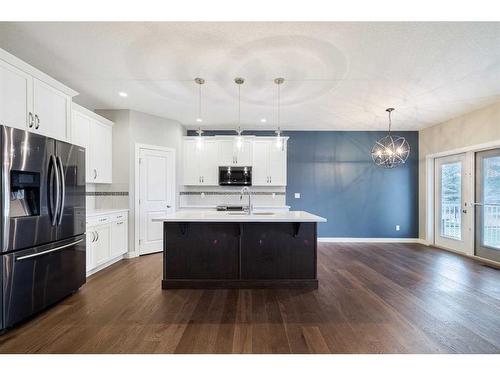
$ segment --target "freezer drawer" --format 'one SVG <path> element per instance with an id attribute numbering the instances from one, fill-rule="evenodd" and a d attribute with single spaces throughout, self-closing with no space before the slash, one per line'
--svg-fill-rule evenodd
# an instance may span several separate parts
<path id="1" fill-rule="evenodd" d="M 85 236 L 83 235 L 46 245 L 2 255 L 2 267 L 3 289 L 2 293 L 3 321 L 4 328 L 7 328 L 23 320 L 66 297 L 85 283 L 85 264 L 86 260 L 85 245 Z"/>

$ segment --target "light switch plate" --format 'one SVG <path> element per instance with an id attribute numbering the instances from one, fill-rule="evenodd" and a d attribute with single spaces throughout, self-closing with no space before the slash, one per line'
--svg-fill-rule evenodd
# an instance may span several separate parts
<path id="1" fill-rule="evenodd" d="M 296 199 L 300 199 L 301 198 L 301 194 L 299 193 L 294 193 L 294 198 Z"/>
<path id="2" fill-rule="evenodd" d="M 396 225 L 395 229 L 397 230 L 395 231 L 400 231 L 400 225 Z"/>

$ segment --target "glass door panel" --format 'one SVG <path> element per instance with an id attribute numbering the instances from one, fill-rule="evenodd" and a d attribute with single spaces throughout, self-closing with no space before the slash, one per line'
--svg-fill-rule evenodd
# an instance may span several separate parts
<path id="1" fill-rule="evenodd" d="M 435 168 L 435 212 L 436 216 L 435 225 L 435 241 L 436 245 L 453 250 L 464 252 L 467 245 L 467 237 L 469 232 L 466 224 L 467 205 L 465 201 L 466 192 L 465 163 L 465 154 L 460 154 L 436 159 Z"/>
<path id="2" fill-rule="evenodd" d="M 476 217 L 475 244 L 475 255 L 495 261 L 500 262 L 500 149 L 495 149 L 476 153 L 476 194 L 475 213 Z"/>

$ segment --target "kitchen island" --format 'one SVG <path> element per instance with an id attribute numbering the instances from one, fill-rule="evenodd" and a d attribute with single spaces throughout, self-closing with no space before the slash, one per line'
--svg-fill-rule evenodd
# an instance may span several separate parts
<path id="1" fill-rule="evenodd" d="M 162 289 L 189 288 L 275 288 L 318 287 L 317 270 L 317 222 L 327 222 L 324 218 L 302 211 L 264 212 L 256 212 L 249 214 L 241 212 L 193 211 L 180 211 L 162 218 L 153 219 L 163 222 L 163 272 Z"/>

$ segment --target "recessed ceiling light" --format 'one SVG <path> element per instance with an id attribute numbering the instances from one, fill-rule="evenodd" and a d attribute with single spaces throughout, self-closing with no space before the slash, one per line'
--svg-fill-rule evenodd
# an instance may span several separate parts
<path id="1" fill-rule="evenodd" d="M 128 97 L 128 94 L 125 92 L 119 92 L 119 96 L 124 97 Z"/>
<path id="2" fill-rule="evenodd" d="M 196 122 L 200 123 L 201 122 L 203 121 L 202 118 L 196 118 Z"/>
<path id="3" fill-rule="evenodd" d="M 260 122 L 265 123 L 266 123 L 267 119 L 266 121 L 266 118 L 262 118 L 260 121 Z"/>

